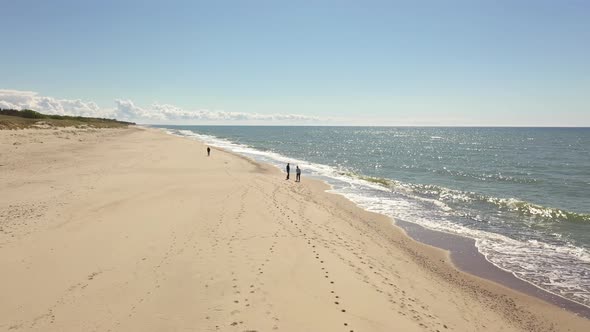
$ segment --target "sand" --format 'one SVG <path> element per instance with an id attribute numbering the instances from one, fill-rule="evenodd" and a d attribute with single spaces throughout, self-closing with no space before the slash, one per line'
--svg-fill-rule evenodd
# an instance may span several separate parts
<path id="1" fill-rule="evenodd" d="M 169 135 L 154 129 L 132 128 L 128 129 L 47 129 L 0 131 L 0 330 L 33 331 L 546 331 L 590 331 L 590 321 L 542 301 L 454 269 L 446 252 L 411 240 L 386 217 L 361 210 L 341 196 L 328 193 L 326 184 L 304 177 L 301 183 L 286 180 L 279 170 L 214 148 L 209 158 L 202 143 Z"/>

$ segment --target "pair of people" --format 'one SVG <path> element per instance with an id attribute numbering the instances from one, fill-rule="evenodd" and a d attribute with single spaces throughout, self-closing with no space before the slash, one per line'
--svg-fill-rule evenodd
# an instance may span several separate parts
<path id="1" fill-rule="evenodd" d="M 296 178 L 295 182 L 300 182 L 301 170 L 297 164 L 296 169 Z M 287 172 L 286 180 L 289 180 L 290 176 L 290 163 L 288 163 L 286 167 L 286 174 Z"/>

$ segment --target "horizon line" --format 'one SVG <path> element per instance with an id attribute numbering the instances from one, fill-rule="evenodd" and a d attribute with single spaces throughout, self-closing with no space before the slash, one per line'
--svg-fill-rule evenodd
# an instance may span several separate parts
<path id="1" fill-rule="evenodd" d="M 405 128 L 535 128 L 558 129 L 590 129 L 590 126 L 546 126 L 524 125 L 309 125 L 293 124 L 289 125 L 273 124 L 145 124 L 137 123 L 138 126 L 208 126 L 212 127 L 229 126 L 256 127 L 353 127 L 396 128 L 404 127 Z"/>

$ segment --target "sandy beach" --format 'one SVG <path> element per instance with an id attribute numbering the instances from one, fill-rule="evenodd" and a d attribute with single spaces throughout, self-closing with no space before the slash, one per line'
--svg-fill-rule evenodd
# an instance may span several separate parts
<path id="1" fill-rule="evenodd" d="M 550 304 L 455 269 L 444 251 L 413 241 L 384 216 L 364 211 L 340 196 L 328 193 L 325 183 L 304 177 L 300 183 L 284 180 L 284 174 L 274 168 L 214 148 L 209 158 L 203 145 L 196 141 L 169 135 L 155 129 L 59 129 L 0 130 L 0 330 L 21 331 L 431 331 L 590 331 L 590 321 Z"/>

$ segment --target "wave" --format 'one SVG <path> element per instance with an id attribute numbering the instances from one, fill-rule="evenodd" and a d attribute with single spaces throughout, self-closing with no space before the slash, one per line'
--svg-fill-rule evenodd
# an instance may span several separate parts
<path id="1" fill-rule="evenodd" d="M 546 207 L 536 204 L 511 198 L 507 199 L 490 197 L 492 198 L 487 198 L 487 201 L 498 206 L 500 209 L 504 209 L 518 213 L 524 216 L 528 216 L 533 217 L 541 221 L 554 222 L 590 223 L 590 214 L 584 214 L 566 211 L 556 208 Z"/>
<path id="2" fill-rule="evenodd" d="M 446 175 L 458 178 L 468 178 L 485 182 L 486 181 L 492 181 L 513 183 L 524 184 L 537 184 L 540 180 L 533 178 L 521 177 L 506 175 L 500 173 L 488 174 L 490 173 L 474 174 L 468 172 L 452 170 L 445 168 L 441 169 L 429 169 L 429 171 L 439 174 Z"/>
<path id="3" fill-rule="evenodd" d="M 341 173 L 343 175 L 354 177 L 376 184 L 380 185 L 391 190 L 397 190 L 422 196 L 433 197 L 443 202 L 482 203 L 494 205 L 500 212 L 513 212 L 525 217 L 529 217 L 539 222 L 555 222 L 590 223 L 590 214 L 577 213 L 557 208 L 548 207 L 514 198 L 501 198 L 483 195 L 472 192 L 467 192 L 430 184 L 422 184 L 404 183 L 396 180 L 385 178 L 367 176 L 351 172 Z"/>

